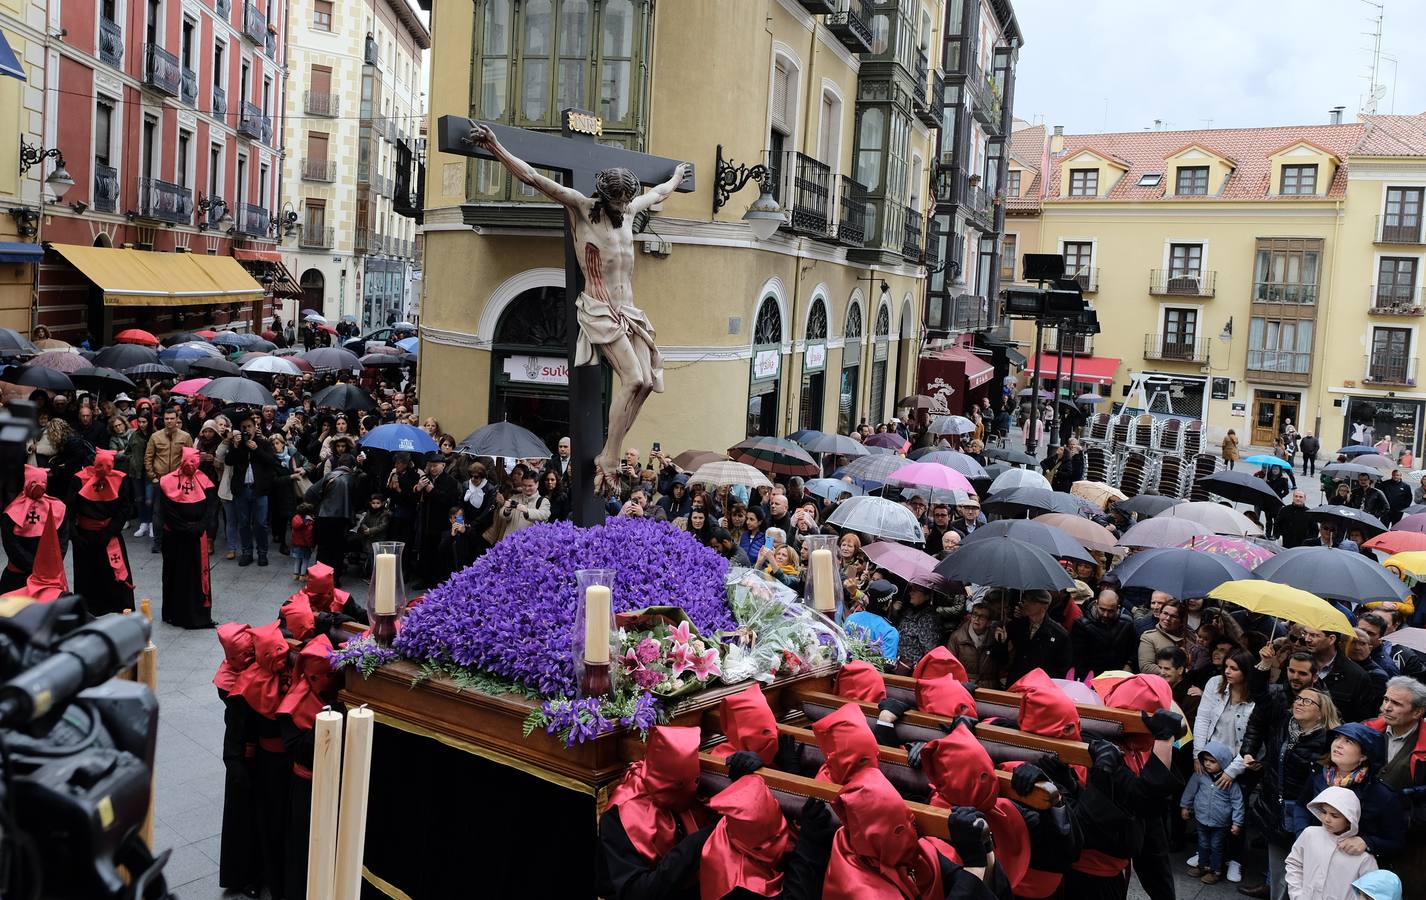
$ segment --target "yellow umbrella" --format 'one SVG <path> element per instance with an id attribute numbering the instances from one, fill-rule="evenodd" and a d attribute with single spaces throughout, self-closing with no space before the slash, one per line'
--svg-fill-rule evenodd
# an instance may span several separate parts
<path id="1" fill-rule="evenodd" d="M 1408 551 L 1394 554 L 1383 561 L 1381 564 L 1404 582 L 1411 584 L 1426 574 L 1426 551 Z"/>
<path id="2" fill-rule="evenodd" d="M 1118 489 L 1106 483 L 1094 481 L 1076 481 L 1072 486 L 1072 494 L 1096 504 L 1102 508 L 1107 508 L 1109 503 L 1122 501 L 1127 499 L 1127 495 Z"/>
<path id="3" fill-rule="evenodd" d="M 1225 583 L 1209 592 L 1210 597 L 1234 603 L 1251 611 L 1287 620 L 1321 631 L 1353 636 L 1354 632 L 1350 623 L 1341 612 L 1321 598 L 1308 592 L 1286 585 L 1255 579 L 1245 579 Z"/>

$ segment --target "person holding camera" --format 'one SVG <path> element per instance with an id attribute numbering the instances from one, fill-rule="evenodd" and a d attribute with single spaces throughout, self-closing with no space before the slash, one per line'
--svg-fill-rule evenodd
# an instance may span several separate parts
<path id="1" fill-rule="evenodd" d="M 269 438 L 260 433 L 257 416 L 249 416 L 240 423 L 241 432 L 234 435 L 235 439 L 225 460 L 232 469 L 231 488 L 238 517 L 240 557 L 238 562 L 240 566 L 252 565 L 255 555 L 258 566 L 268 566 L 268 540 L 269 500 L 276 470 L 276 457 Z"/>
<path id="2" fill-rule="evenodd" d="M 449 510 L 460 502 L 461 493 L 455 479 L 445 473 L 447 458 L 437 453 L 427 458 L 424 472 L 417 477 L 415 492 L 418 499 L 417 532 L 417 556 L 416 563 L 420 581 L 429 587 L 440 583 L 449 572 L 442 572 L 441 557 L 439 551 L 442 535 L 450 531 Z"/>
<path id="3" fill-rule="evenodd" d="M 538 522 L 548 521 L 550 517 L 550 503 L 548 499 L 539 495 L 536 479 L 534 473 L 527 473 L 521 481 L 521 494 L 505 502 L 499 515 L 506 522 L 504 534 L 508 535 Z"/>

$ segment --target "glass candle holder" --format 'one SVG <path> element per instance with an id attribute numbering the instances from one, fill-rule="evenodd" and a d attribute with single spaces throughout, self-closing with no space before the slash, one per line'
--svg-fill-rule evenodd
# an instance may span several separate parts
<path id="1" fill-rule="evenodd" d="M 835 620 L 840 619 L 843 605 L 843 589 L 837 557 L 837 535 L 807 535 L 802 538 L 802 548 L 807 551 L 806 574 L 804 581 L 804 603 Z"/>
<path id="2" fill-rule="evenodd" d="M 391 541 L 372 543 L 372 568 L 367 606 L 372 638 L 378 645 L 389 646 L 396 635 L 398 619 L 405 613 L 407 601 L 403 572 L 404 543 Z"/>
<path id="3" fill-rule="evenodd" d="M 610 661 L 617 652 L 617 636 L 612 601 L 615 573 L 613 569 L 582 569 L 575 572 L 577 597 L 571 644 L 576 681 L 580 697 L 597 697 L 609 694 L 614 688 L 614 671 Z"/>

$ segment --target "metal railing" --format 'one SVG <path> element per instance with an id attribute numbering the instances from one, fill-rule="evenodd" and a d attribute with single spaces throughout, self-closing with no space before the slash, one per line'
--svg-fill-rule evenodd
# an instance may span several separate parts
<path id="1" fill-rule="evenodd" d="M 1255 379 L 1277 383 L 1298 384 L 1307 384 L 1311 382 L 1312 356 L 1311 351 L 1294 351 L 1270 349 L 1255 349 L 1250 347 L 1247 353 L 1246 369 L 1249 376 Z"/>
<path id="2" fill-rule="evenodd" d="M 307 114 L 328 117 L 337 117 L 340 113 L 340 96 L 334 93 L 308 90 L 304 92 L 304 110 Z"/>
<path id="3" fill-rule="evenodd" d="M 177 57 L 157 44 L 144 43 L 145 59 L 144 84 L 171 96 L 178 96 L 181 88 L 182 75 Z"/>
<path id="4" fill-rule="evenodd" d="M 267 35 L 267 22 L 252 0 L 246 0 L 244 4 L 243 27 L 243 35 L 254 44 L 265 47 Z"/>
<path id="5" fill-rule="evenodd" d="M 215 0 L 215 12 L 217 16 L 225 22 L 229 22 L 231 15 L 231 0 Z"/>
<path id="6" fill-rule="evenodd" d="M 1312 305 L 1317 302 L 1320 286 L 1315 283 L 1290 283 L 1254 282 L 1253 303 L 1268 303 L 1306 305 Z"/>
<path id="7" fill-rule="evenodd" d="M 180 102 L 191 107 L 196 107 L 198 94 L 198 81 L 196 72 L 187 68 L 181 68 Z"/>
<path id="8" fill-rule="evenodd" d="M 237 129 L 240 136 L 262 141 L 265 130 L 270 129 L 270 125 L 261 108 L 245 100 L 241 105 Z"/>
<path id="9" fill-rule="evenodd" d="M 188 224 L 192 222 L 193 212 L 193 193 L 190 189 L 155 178 L 139 177 L 138 182 L 138 202 L 136 213 L 138 217 L 175 224 Z"/>
<path id="10" fill-rule="evenodd" d="M 212 115 L 219 118 L 223 118 L 227 113 L 226 93 L 221 87 L 215 84 L 212 88 Z"/>
<path id="11" fill-rule="evenodd" d="M 1160 295 L 1211 297 L 1215 296 L 1216 271 L 1195 271 L 1152 269 L 1151 273 L 1149 293 Z"/>
<path id="12" fill-rule="evenodd" d="M 309 227 L 304 224 L 301 229 L 298 241 L 299 247 L 315 249 L 330 249 L 334 243 L 334 226 L 316 227 Z"/>
<path id="13" fill-rule="evenodd" d="M 1402 356 L 1394 353 L 1378 351 L 1366 355 L 1364 382 L 1374 384 L 1381 384 L 1405 386 L 1416 386 L 1416 368 L 1417 358 Z"/>
<path id="14" fill-rule="evenodd" d="M 275 34 L 268 30 L 265 40 L 265 51 L 267 56 L 271 59 L 275 61 L 277 53 L 277 42 Z"/>
<path id="15" fill-rule="evenodd" d="M 248 236 L 259 237 L 268 237 L 271 223 L 271 213 L 265 208 L 257 205 L 244 203 L 238 205 L 235 226 L 237 232 Z"/>
<path id="16" fill-rule="evenodd" d="M 1099 267 L 1085 267 L 1066 272 L 1066 276 L 1077 281 L 1082 292 L 1096 292 L 1098 288 Z"/>
<path id="17" fill-rule="evenodd" d="M 1070 333 L 1057 328 L 1048 328 L 1045 332 L 1043 347 L 1047 352 L 1072 353 L 1078 356 L 1087 356 L 1093 353 L 1093 335 Z"/>
<path id="18" fill-rule="evenodd" d="M 862 247 L 865 242 L 865 230 L 867 193 L 866 188 L 854 179 L 845 175 L 836 176 L 838 217 L 835 236 L 838 242 L 850 247 Z"/>
<path id="19" fill-rule="evenodd" d="M 847 49 L 854 53 L 869 52 L 872 46 L 873 34 L 864 12 L 862 0 L 838 0 L 837 11 L 826 16 L 825 23 L 834 36 L 838 38 Z"/>
<path id="20" fill-rule="evenodd" d="M 336 171 L 336 162 L 325 158 L 303 158 L 302 163 L 302 179 L 310 181 L 331 182 L 335 181 Z"/>
<path id="21" fill-rule="evenodd" d="M 96 162 L 94 166 L 94 179 L 92 203 L 95 211 L 112 213 L 116 212 L 119 190 L 118 170 L 113 167 Z"/>
<path id="22" fill-rule="evenodd" d="M 918 104 L 923 108 L 929 107 L 929 86 L 928 82 L 929 70 L 929 59 L 925 51 L 918 51 L 915 62 L 915 70 L 913 74 L 915 85 L 913 96 L 913 104 Z"/>
<path id="23" fill-rule="evenodd" d="M 1393 215 L 1389 216 L 1379 215 L 1376 218 L 1375 243 L 1394 244 L 1421 244 L 1426 242 L 1423 238 L 1422 217 L 1419 215 L 1413 216 Z"/>
<path id="24" fill-rule="evenodd" d="M 772 174 L 774 195 L 785 215 L 785 227 L 796 233 L 827 237 L 831 220 L 831 172 L 828 166 L 809 156 L 795 151 L 767 154 L 766 165 Z"/>
<path id="25" fill-rule="evenodd" d="M 904 216 L 903 239 L 901 249 L 901 255 L 907 260 L 913 262 L 919 262 L 922 254 L 922 235 L 923 217 L 921 212 L 913 207 L 907 206 L 904 210 Z"/>
<path id="26" fill-rule="evenodd" d="M 117 67 L 121 67 L 124 49 L 122 27 L 116 23 L 101 17 L 99 24 L 99 57 L 104 63 Z"/>
<path id="27" fill-rule="evenodd" d="M 1144 358 L 1149 360 L 1176 361 L 1202 364 L 1208 362 L 1211 343 L 1209 340 L 1188 338 L 1175 334 L 1154 334 L 1145 336 Z"/>
<path id="28" fill-rule="evenodd" d="M 822 15 L 831 13 L 835 10 L 834 0 L 797 0 L 798 4 L 808 12 L 814 15 Z"/>
<path id="29" fill-rule="evenodd" d="M 1423 315 L 1422 288 L 1416 288 L 1409 285 L 1370 285 L 1371 313 L 1382 315 L 1405 315 L 1416 316 Z"/>

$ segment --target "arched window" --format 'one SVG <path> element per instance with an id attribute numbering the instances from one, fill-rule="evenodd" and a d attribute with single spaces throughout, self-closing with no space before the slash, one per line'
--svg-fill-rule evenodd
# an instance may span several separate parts
<path id="1" fill-rule="evenodd" d="M 781 314 L 775 298 L 767 297 L 763 301 L 759 310 L 754 329 L 754 345 L 780 344 L 782 339 L 782 325 Z"/>
<path id="2" fill-rule="evenodd" d="M 805 338 L 808 343 L 827 339 L 827 320 L 826 305 L 822 298 L 818 297 L 814 299 L 810 308 Z"/>
<path id="3" fill-rule="evenodd" d="M 889 339 L 890 328 L 889 319 L 889 308 L 884 302 L 879 309 L 875 320 L 869 403 L 869 414 L 871 422 L 874 426 L 883 423 L 885 411 L 886 377 L 888 365 Z"/>
<path id="4" fill-rule="evenodd" d="M 302 309 L 313 309 L 323 313 L 325 300 L 325 276 L 319 269 L 309 268 L 303 272 L 299 279 L 303 297 L 302 304 Z"/>
<path id="5" fill-rule="evenodd" d="M 809 309 L 804 344 L 803 369 L 799 399 L 799 429 L 821 429 L 825 394 L 827 317 L 825 301 L 820 296 L 813 299 Z"/>
<path id="6" fill-rule="evenodd" d="M 849 433 L 857 425 L 859 377 L 863 328 L 861 306 L 853 300 L 848 307 L 844 328 L 843 363 L 840 377 L 838 405 L 838 432 L 844 434 Z"/>
<path id="7" fill-rule="evenodd" d="M 775 436 L 779 433 L 778 422 L 779 391 L 783 321 L 777 297 L 770 295 L 763 298 L 754 323 L 746 436 Z"/>
<path id="8" fill-rule="evenodd" d="M 495 331 L 494 343 L 525 348 L 549 348 L 563 355 L 566 345 L 565 288 L 560 285 L 530 289 L 521 293 L 502 312 Z"/>

